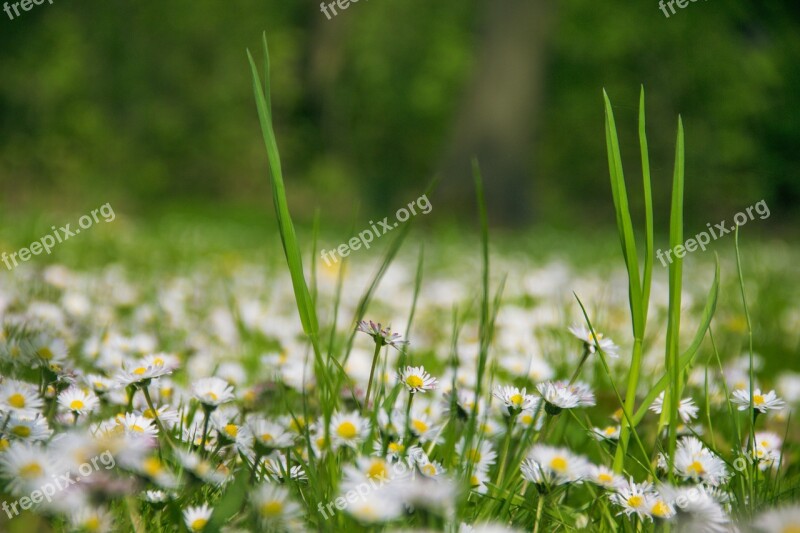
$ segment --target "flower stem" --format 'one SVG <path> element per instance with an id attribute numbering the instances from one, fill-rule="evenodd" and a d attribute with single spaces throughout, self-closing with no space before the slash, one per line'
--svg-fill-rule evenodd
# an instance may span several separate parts
<path id="1" fill-rule="evenodd" d="M 498 475 L 496 483 L 497 486 L 501 486 L 505 471 L 506 466 L 506 462 L 510 447 L 511 437 L 513 425 L 516 415 L 510 415 L 507 420 L 507 429 L 504 441 L 503 449 L 501 457 Z"/>
<path id="2" fill-rule="evenodd" d="M 158 428 L 160 432 L 165 438 L 170 446 L 174 447 L 175 446 L 170 435 L 166 430 L 159 418 L 156 410 L 152 401 L 149 393 L 149 389 L 147 385 L 143 385 L 141 389 L 145 398 L 148 408 L 152 411 L 154 419 Z"/>
<path id="3" fill-rule="evenodd" d="M 372 386 L 374 375 L 374 373 L 380 353 L 381 345 L 378 341 L 375 344 L 375 349 L 374 353 L 369 377 L 368 384 L 363 406 L 363 415 L 367 412 L 369 404 L 369 398 Z"/>
<path id="4" fill-rule="evenodd" d="M 539 494 L 536 515 L 534 525 L 533 533 L 538 533 L 542 512 L 544 500 L 543 494 Z"/>

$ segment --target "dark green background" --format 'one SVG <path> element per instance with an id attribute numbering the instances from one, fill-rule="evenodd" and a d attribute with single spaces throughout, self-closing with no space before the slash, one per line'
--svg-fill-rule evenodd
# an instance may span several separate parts
<path id="1" fill-rule="evenodd" d="M 257 121 L 245 48 L 260 52 L 260 33 L 267 30 L 272 53 L 275 119 L 293 209 L 300 224 L 309 221 L 318 206 L 325 221 L 349 225 L 356 204 L 365 216 L 389 214 L 419 195 L 434 174 L 444 178 L 432 200 L 438 221 L 474 212 L 468 163 L 470 153 L 478 154 L 485 170 L 492 222 L 514 226 L 538 223 L 562 228 L 614 224 L 605 156 L 601 91 L 605 86 L 614 102 L 632 195 L 638 197 L 639 179 L 636 122 L 639 84 L 646 88 L 658 226 L 666 226 L 677 114 L 682 113 L 687 133 L 686 231 L 726 218 L 764 198 L 773 216 L 757 224 L 762 230 L 786 232 L 798 221 L 800 114 L 796 105 L 800 91 L 800 8 L 796 1 L 746 2 L 698 1 L 666 19 L 654 1 L 448 0 L 361 0 L 328 22 L 317 2 L 177 0 L 159 2 L 54 0 L 14 19 L 0 18 L 0 196 L 4 213 L 80 213 L 110 200 L 117 211 L 142 216 L 186 207 L 212 213 L 219 207 L 245 209 L 270 205 L 266 158 Z"/>

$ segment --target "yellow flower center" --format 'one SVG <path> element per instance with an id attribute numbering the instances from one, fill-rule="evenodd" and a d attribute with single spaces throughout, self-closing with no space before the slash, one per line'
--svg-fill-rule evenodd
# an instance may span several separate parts
<path id="1" fill-rule="evenodd" d="M 386 465 L 384 461 L 379 460 L 377 461 L 373 461 L 367 471 L 367 477 L 373 479 L 383 479 L 388 477 L 388 471 Z"/>
<path id="2" fill-rule="evenodd" d="M 531 415 L 526 414 L 521 417 L 521 419 L 522 423 L 528 425 L 532 423 L 533 421 L 533 416 Z"/>
<path id="3" fill-rule="evenodd" d="M 213 392 L 212 391 L 208 391 L 205 395 L 207 399 L 211 400 L 212 401 L 216 401 L 218 400 L 218 396 Z"/>
<path id="4" fill-rule="evenodd" d="M 267 433 L 263 433 L 261 436 L 261 440 L 265 442 L 270 442 L 274 440 L 273 436 L 271 434 Z"/>
<path id="5" fill-rule="evenodd" d="M 550 462 L 550 468 L 557 472 L 562 472 L 562 473 L 566 471 L 568 467 L 568 461 L 564 458 L 560 456 L 555 456 Z"/>
<path id="6" fill-rule="evenodd" d="M 234 424 L 227 424 L 224 428 L 225 433 L 232 438 L 233 438 L 237 437 L 239 428 Z"/>
<path id="7" fill-rule="evenodd" d="M 138 368 L 134 369 L 132 373 L 136 375 L 143 375 L 147 371 L 146 367 L 136 367 Z"/>
<path id="8" fill-rule="evenodd" d="M 613 476 L 607 473 L 603 472 L 598 474 L 597 479 L 602 483 L 611 483 L 613 480 Z"/>
<path id="9" fill-rule="evenodd" d="M 702 464 L 698 461 L 694 461 L 687 467 L 687 471 L 691 473 L 693 473 L 697 475 L 701 475 L 705 473 L 705 470 Z"/>
<path id="10" fill-rule="evenodd" d="M 22 425 L 12 428 L 11 432 L 17 436 L 22 438 L 26 438 L 30 436 L 31 430 L 29 427 Z"/>
<path id="11" fill-rule="evenodd" d="M 278 516 L 282 513 L 283 509 L 283 503 L 279 501 L 273 500 L 265 503 L 261 505 L 260 510 L 262 516 L 269 517 L 273 517 Z"/>
<path id="12" fill-rule="evenodd" d="M 666 517 L 669 513 L 669 508 L 664 502 L 659 500 L 652 507 L 651 512 L 654 516 L 661 517 Z"/>
<path id="13" fill-rule="evenodd" d="M 758 406 L 764 404 L 765 400 L 763 396 L 757 394 L 753 396 L 753 401 L 754 405 Z"/>
<path id="14" fill-rule="evenodd" d="M 74 411 L 80 410 L 84 408 L 85 406 L 84 402 L 78 399 L 74 400 L 70 403 L 70 409 Z"/>
<path id="15" fill-rule="evenodd" d="M 479 486 L 482 484 L 481 483 L 478 477 L 474 475 L 472 475 L 470 479 L 471 486 L 476 487 L 474 486 Z"/>
<path id="16" fill-rule="evenodd" d="M 405 448 L 402 444 L 394 442 L 390 442 L 388 446 L 388 450 L 394 453 L 401 453 Z"/>
<path id="17" fill-rule="evenodd" d="M 418 433 L 422 433 L 426 432 L 429 428 L 429 427 L 424 421 L 416 419 L 418 420 L 412 420 L 412 425 L 416 431 Z"/>
<path id="18" fill-rule="evenodd" d="M 800 533 L 800 524 L 788 524 L 784 526 L 781 530 L 782 533 Z"/>
<path id="19" fill-rule="evenodd" d="M 0 438 L 0 451 L 3 451 L 7 449 L 10 445 L 10 444 L 9 440 L 4 438 Z"/>
<path id="20" fill-rule="evenodd" d="M 482 456 L 479 450 L 477 449 L 472 449 L 468 452 L 467 456 L 472 462 L 476 463 L 480 462 Z"/>
<path id="21" fill-rule="evenodd" d="M 357 433 L 357 428 L 353 423 L 349 421 L 345 421 L 339 425 L 337 430 L 337 434 L 341 437 L 345 439 L 352 439 L 356 437 Z"/>
<path id="22" fill-rule="evenodd" d="M 616 428 L 612 426 L 609 426 L 605 428 L 604 433 L 609 436 L 614 434 L 616 432 Z"/>
<path id="23" fill-rule="evenodd" d="M 161 473 L 162 469 L 161 463 L 158 459 L 154 457 L 146 458 L 143 464 L 143 471 L 150 476 L 154 477 Z"/>
<path id="24" fill-rule="evenodd" d="M 93 386 L 96 390 L 100 391 L 101 390 L 105 390 L 105 384 L 99 381 L 95 381 L 93 382 Z"/>
<path id="25" fill-rule="evenodd" d="M 158 357 L 154 359 L 152 361 L 155 366 L 163 366 L 164 364 L 164 360 L 161 358 Z"/>
<path id="26" fill-rule="evenodd" d="M 411 375 L 406 378 L 406 384 L 411 388 L 420 388 L 425 384 L 422 378 L 416 375 Z"/>
<path id="27" fill-rule="evenodd" d="M 100 520 L 97 516 L 92 516 L 83 523 L 84 530 L 93 531 L 98 531 L 101 525 Z"/>
<path id="28" fill-rule="evenodd" d="M 8 402 L 12 407 L 20 409 L 25 407 L 26 403 L 25 398 L 22 394 L 18 393 L 14 393 L 8 398 Z"/>
<path id="29" fill-rule="evenodd" d="M 43 469 L 39 463 L 35 462 L 30 463 L 22 466 L 19 470 L 19 475 L 24 478 L 33 479 L 42 475 L 43 473 Z"/>
<path id="30" fill-rule="evenodd" d="M 629 506 L 633 508 L 637 508 L 642 505 L 642 504 L 644 500 L 642 496 L 638 495 L 633 495 L 628 498 L 627 502 Z"/>
<path id="31" fill-rule="evenodd" d="M 52 351 L 47 347 L 43 347 L 38 350 L 38 355 L 42 358 L 46 360 L 48 360 L 52 359 L 54 355 Z"/>
<path id="32" fill-rule="evenodd" d="M 430 476 L 432 476 L 436 475 L 436 469 L 434 465 L 430 463 L 428 463 L 422 467 L 422 471 L 426 474 Z"/>
<path id="33" fill-rule="evenodd" d="M 192 521 L 190 526 L 192 530 L 196 531 L 200 531 L 201 530 L 205 527 L 207 523 L 207 519 L 203 518 L 198 518 L 193 521 Z"/>
<path id="34" fill-rule="evenodd" d="M 130 429 L 135 432 L 142 433 L 144 432 L 144 428 L 136 424 L 135 424 L 131 426 Z"/>
<path id="35" fill-rule="evenodd" d="M 523 402 L 523 398 L 521 394 L 514 394 L 509 399 L 511 404 L 516 406 L 520 406 Z"/>
<path id="36" fill-rule="evenodd" d="M 148 408 L 143 412 L 142 416 L 149 419 L 155 419 L 156 414 L 154 410 Z"/>

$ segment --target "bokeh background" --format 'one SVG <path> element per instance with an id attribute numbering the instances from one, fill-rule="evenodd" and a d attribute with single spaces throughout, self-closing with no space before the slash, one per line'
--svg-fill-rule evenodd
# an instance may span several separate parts
<path id="1" fill-rule="evenodd" d="M 275 118 L 292 207 L 299 225 L 309 224 L 317 208 L 326 225 L 350 227 L 356 207 L 360 218 L 390 214 L 421 194 L 434 175 L 443 178 L 432 199 L 437 222 L 456 224 L 474 208 L 469 158 L 477 154 L 484 170 L 492 224 L 505 227 L 592 228 L 614 225 L 603 132 L 602 88 L 606 88 L 614 103 L 635 211 L 640 211 L 636 116 L 640 83 L 645 86 L 658 227 L 666 229 L 677 114 L 682 114 L 687 130 L 687 235 L 765 198 L 773 216 L 752 226 L 754 231 L 786 236 L 797 226 L 800 198 L 800 60 L 800 5 L 795 1 L 745 2 L 697 1 L 666 19 L 655 1 L 445 0 L 361 0 L 328 21 L 316 2 L 271 0 L 136 2 L 56 2 L 37 6 L 12 21 L 0 12 L 0 196 L 6 226 L 35 213 L 56 224 L 56 213 L 81 214 L 107 201 L 129 217 L 149 218 L 186 210 L 210 218 L 262 212 L 271 206 L 266 158 L 257 121 L 245 49 L 260 51 L 261 32 L 266 29 L 272 52 Z"/>

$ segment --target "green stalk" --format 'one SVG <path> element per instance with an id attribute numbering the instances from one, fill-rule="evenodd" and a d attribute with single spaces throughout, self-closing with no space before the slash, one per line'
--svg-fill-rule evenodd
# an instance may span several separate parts
<path id="1" fill-rule="evenodd" d="M 362 407 L 362 414 L 366 414 L 369 407 L 369 399 L 373 381 L 375 368 L 380 354 L 381 344 L 376 341 L 375 346 L 368 383 L 368 389 L 367 387 L 364 403 Z"/>

